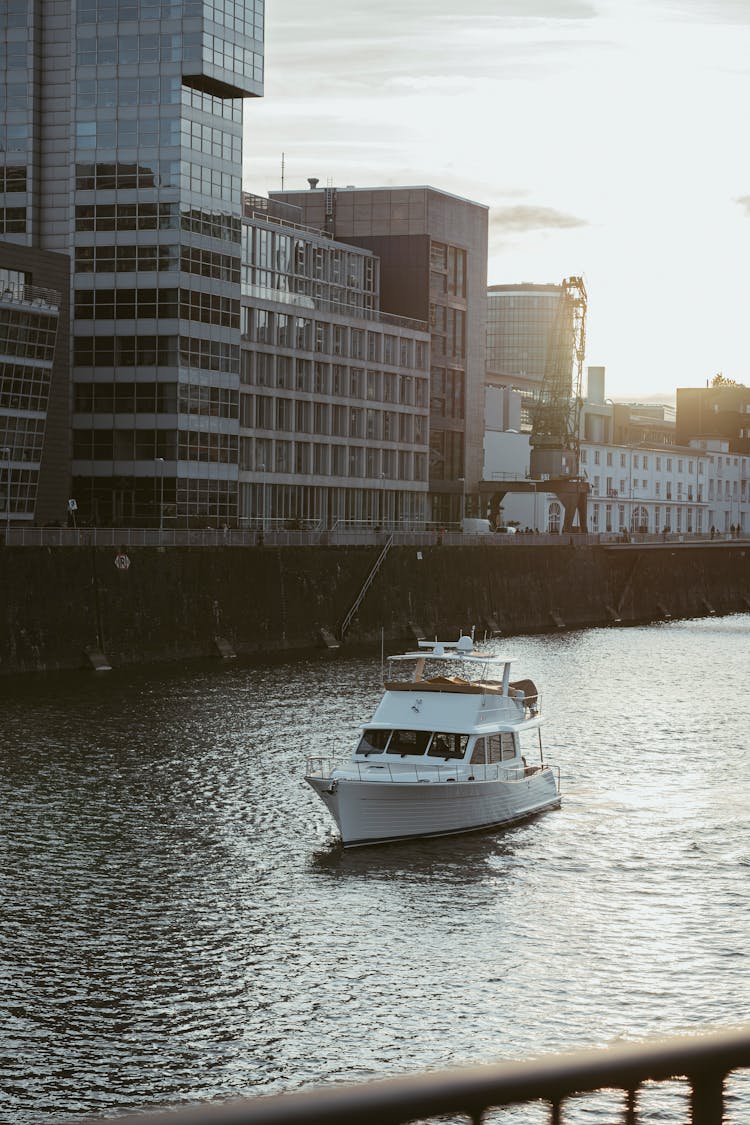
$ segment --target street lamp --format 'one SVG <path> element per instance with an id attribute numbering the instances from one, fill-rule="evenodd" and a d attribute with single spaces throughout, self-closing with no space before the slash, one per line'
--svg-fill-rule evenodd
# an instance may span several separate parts
<path id="1" fill-rule="evenodd" d="M 164 469 L 165 459 L 162 457 L 157 457 L 155 462 L 159 465 L 160 483 L 160 499 L 159 506 L 160 510 L 159 519 L 159 529 L 162 534 L 164 527 Z"/>
<path id="2" fill-rule="evenodd" d="M 8 541 L 8 537 L 10 529 L 11 488 L 11 448 L 5 447 L 0 451 L 3 457 L 6 461 L 6 544 Z"/>
<path id="3" fill-rule="evenodd" d="M 262 531 L 265 532 L 266 526 L 266 481 L 264 476 L 262 484 L 262 501 L 261 524 Z M 265 474 L 266 468 L 265 462 L 258 465 L 258 470 Z"/>

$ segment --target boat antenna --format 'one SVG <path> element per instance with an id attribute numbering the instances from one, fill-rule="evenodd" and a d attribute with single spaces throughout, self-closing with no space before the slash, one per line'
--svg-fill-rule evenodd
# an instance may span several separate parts
<path id="1" fill-rule="evenodd" d="M 384 627 L 381 626 L 381 680 L 383 685 L 385 685 L 385 675 L 384 652 Z"/>

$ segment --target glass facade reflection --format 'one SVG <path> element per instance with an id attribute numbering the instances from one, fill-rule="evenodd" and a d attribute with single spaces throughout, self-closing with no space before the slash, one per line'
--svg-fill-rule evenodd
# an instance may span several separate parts
<path id="1" fill-rule="evenodd" d="M 238 401 L 240 368 L 240 254 L 243 99 L 263 95 L 264 0 L 32 0 L 9 0 L 0 7 L 0 233 L 8 240 L 69 254 L 72 260 L 73 489 L 81 519 L 101 523 L 177 521 L 218 522 L 236 518 L 238 489 Z"/>

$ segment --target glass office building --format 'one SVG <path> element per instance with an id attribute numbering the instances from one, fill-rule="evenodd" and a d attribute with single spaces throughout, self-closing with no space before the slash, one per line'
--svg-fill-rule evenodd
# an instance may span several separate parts
<path id="1" fill-rule="evenodd" d="M 73 493 L 83 517 L 102 523 L 147 522 L 158 519 L 160 490 L 172 515 L 182 520 L 225 520 L 237 512 L 240 343 L 241 186 L 243 99 L 263 94 L 263 0 L 77 0 L 8 0 L 1 9 L 3 100 L 0 128 L 5 142 L 0 219 L 5 239 L 70 254 L 72 259 Z"/>
<path id="2" fill-rule="evenodd" d="M 549 334 L 558 311 L 562 290 L 560 285 L 541 285 L 525 283 L 513 285 L 493 285 L 488 288 L 487 321 L 487 368 L 489 372 L 509 377 L 521 389 L 529 389 L 541 383 L 544 375 Z"/>

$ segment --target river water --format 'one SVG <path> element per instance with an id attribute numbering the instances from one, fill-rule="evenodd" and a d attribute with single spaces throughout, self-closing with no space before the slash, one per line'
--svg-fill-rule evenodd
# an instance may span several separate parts
<path id="1" fill-rule="evenodd" d="M 0 877 L 0 1121 L 22 1125 L 300 1088 L 735 1026 L 750 1013 L 750 807 L 748 797 L 750 615 L 508 640 L 500 645 L 543 690 L 546 755 L 562 766 L 563 808 L 502 832 L 343 852 L 321 803 L 302 781 L 305 754 L 348 748 L 381 694 L 379 658 L 322 657 L 264 666 L 231 664 L 0 681 L 2 719 Z M 678 1088 L 654 1093 L 653 1120 L 672 1120 L 684 1093 Z M 734 1085 L 731 1120 L 750 1121 L 748 1085 Z M 542 1120 L 530 1107 L 511 1116 L 518 1123 Z M 617 1120 L 600 1106 L 585 1121 Z"/>

